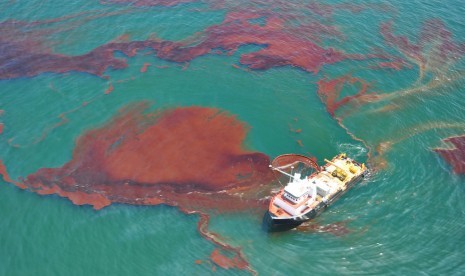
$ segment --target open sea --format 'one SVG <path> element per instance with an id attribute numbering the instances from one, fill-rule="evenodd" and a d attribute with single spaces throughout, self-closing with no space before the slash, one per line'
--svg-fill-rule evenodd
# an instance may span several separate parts
<path id="1" fill-rule="evenodd" d="M 453 167 L 433 149 L 453 148 L 442 139 L 465 134 L 465 2 L 460 0 L 367 1 L 239 0 L 72 0 L 1 0 L 0 8 L 0 158 L 5 168 L 0 179 L 0 275 L 250 275 L 336 275 L 340 274 L 433 275 L 465 275 L 465 176 L 454 172 Z M 306 229 L 270 234 L 262 229 L 263 210 L 240 208 L 234 210 L 179 198 L 194 191 L 197 183 L 181 182 L 193 191 L 170 191 L 180 196 L 170 198 L 170 204 L 138 204 L 108 196 L 112 203 L 96 211 L 91 204 L 75 204 L 55 191 L 42 195 L 29 176 L 35 176 L 46 185 L 63 188 L 72 193 L 101 183 L 82 172 L 91 160 L 93 168 L 104 167 L 95 156 L 80 159 L 79 138 L 96 129 L 104 129 L 124 108 L 145 102 L 150 111 L 177 110 L 193 107 L 219 110 L 243 126 L 246 133 L 240 146 L 231 145 L 235 154 L 257 152 L 271 159 L 283 153 L 296 153 L 315 156 L 320 162 L 342 152 L 369 166 L 371 174 L 314 220 Z M 199 206 L 210 217 L 208 230 L 224 243 L 241 251 L 250 269 L 231 267 L 214 260 L 214 252 L 219 250 L 226 256 L 235 255 L 198 232 L 199 211 L 186 206 Z M 184 168 L 201 167 L 210 162 L 208 154 L 185 158 L 178 152 L 179 168 L 168 162 L 164 170 L 177 172 L 169 179 L 178 179 Z M 60 170 L 60 175 L 41 173 L 43 168 L 62 168 L 72 160 L 80 174 L 69 187 L 64 174 L 75 176 L 73 169 Z M 106 172 L 114 176 L 151 149 L 146 147 L 117 161 L 120 169 Z M 185 133 L 172 131 L 169 125 L 160 133 L 168 144 L 184 145 Z M 255 200 L 266 203 L 270 194 L 255 192 Z M 228 128 L 223 132 L 221 148 L 228 148 Z M 260 183 L 264 189 L 279 189 L 279 183 Z M 216 190 L 205 194 L 206 202 L 222 192 Z M 242 196 L 234 196 L 231 201 L 241 205 Z M 116 141 L 104 156 L 120 146 Z M 132 183 L 143 166 L 136 166 Z M 204 135 L 197 139 L 213 139 L 217 135 Z M 200 132 L 197 124 L 192 123 L 192 132 Z M 106 140 L 96 135 L 92 143 Z M 160 137 L 152 137 L 154 147 Z M 128 184 L 126 194 L 136 184 Z M 142 181 L 144 189 L 152 184 Z M 137 42 L 154 42 L 140 46 Z"/>

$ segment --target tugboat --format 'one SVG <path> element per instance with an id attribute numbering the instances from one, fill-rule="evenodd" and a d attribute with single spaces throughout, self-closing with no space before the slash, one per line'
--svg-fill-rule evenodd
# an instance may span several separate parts
<path id="1" fill-rule="evenodd" d="M 296 227 L 304 222 L 314 218 L 363 178 L 367 172 L 365 165 L 359 163 L 343 154 L 339 154 L 331 160 L 325 159 L 326 164 L 320 167 L 315 160 L 305 156 L 296 154 L 285 154 L 275 158 L 270 166 L 271 169 L 289 177 L 287 185 L 276 194 L 271 200 L 269 204 L 269 208 L 264 218 L 264 225 L 268 231 L 282 231 L 289 230 Z M 300 164 L 310 167 L 312 167 L 315 171 L 306 177 L 302 170 L 294 170 L 295 166 Z M 290 173 L 285 171 L 291 169 Z"/>

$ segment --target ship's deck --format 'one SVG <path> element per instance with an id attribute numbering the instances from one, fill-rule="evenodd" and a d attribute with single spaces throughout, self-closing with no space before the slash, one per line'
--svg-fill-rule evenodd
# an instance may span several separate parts
<path id="1" fill-rule="evenodd" d="M 364 166 L 352 161 L 351 159 L 341 158 L 338 156 L 326 164 L 321 171 L 313 174 L 308 178 L 314 181 L 318 181 L 330 187 L 331 192 L 326 196 L 327 200 L 331 198 L 340 191 L 345 191 L 349 186 L 353 182 L 361 175 L 364 173 L 365 168 Z M 309 210 L 314 208 L 322 202 L 323 198 L 318 194 L 314 199 L 310 196 L 297 203 L 292 202 L 282 195 L 285 193 L 283 188 L 278 194 L 274 196 L 269 205 L 269 212 L 279 218 L 291 218 L 297 215 L 307 213 Z M 346 176 L 343 180 L 332 174 L 336 171 L 341 172 Z M 274 201 L 279 201 L 280 204 L 285 204 L 284 208 L 279 207 Z M 302 208 L 303 205 L 308 205 L 304 208 Z"/>

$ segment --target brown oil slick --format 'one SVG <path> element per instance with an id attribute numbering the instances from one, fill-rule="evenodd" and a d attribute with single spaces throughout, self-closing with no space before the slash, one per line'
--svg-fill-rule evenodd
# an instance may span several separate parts
<path id="1" fill-rule="evenodd" d="M 432 19 L 424 22 L 417 41 L 412 41 L 405 36 L 396 35 L 393 30 L 393 23 L 389 22 L 383 23 L 380 28 L 380 32 L 386 44 L 396 49 L 408 60 L 418 66 L 419 72 L 417 81 L 409 88 L 389 93 L 376 100 L 390 100 L 418 93 L 425 93 L 454 81 L 463 78 L 463 73 L 451 69 L 465 54 L 465 43 L 458 43 L 454 41 L 452 34 L 448 29 L 443 21 L 436 19 Z M 427 74 L 430 74 L 432 78 L 426 79 Z M 396 68 L 397 64 L 390 64 Z"/>
<path id="2" fill-rule="evenodd" d="M 77 28 L 88 22 L 96 19 L 140 11 L 128 8 L 117 11 L 87 11 L 55 18 L 33 21 L 23 21 L 10 19 L 0 22 L 0 28 L 2 32 L 0 39 L 0 49 L 2 49 L 2 54 L 0 57 L 0 79 L 10 79 L 22 77 L 33 77 L 45 72 L 51 72 L 60 74 L 75 71 L 88 73 L 101 76 L 108 67 L 116 66 L 115 69 L 125 68 L 127 66 L 123 60 L 110 57 L 113 53 L 98 47 L 87 54 L 72 56 L 54 52 L 53 48 L 57 43 L 50 38 L 54 35 L 66 32 L 72 29 Z M 96 56 L 100 56 L 100 59 L 106 60 L 105 64 L 100 63 L 101 60 L 92 60 Z"/>
<path id="3" fill-rule="evenodd" d="M 298 134 L 302 132 L 302 129 L 300 128 L 295 129 L 291 124 L 288 124 L 289 128 L 289 132 L 293 133 Z M 297 122 L 296 120 L 295 122 Z"/>
<path id="4" fill-rule="evenodd" d="M 108 87 L 104 92 L 104 94 L 110 94 L 114 89 L 114 87 L 112 83 L 110 83 Z"/>
<path id="5" fill-rule="evenodd" d="M 5 182 L 7 182 L 15 185 L 22 189 L 26 189 L 27 188 L 23 183 L 13 180 L 11 176 L 8 174 L 7 169 L 3 162 L 4 161 L 0 159 L 0 174 Z"/>
<path id="6" fill-rule="evenodd" d="M 377 143 L 373 150 L 373 154 L 370 159 L 370 162 L 373 168 L 380 170 L 386 169 L 389 165 L 385 157 L 386 153 L 388 153 L 395 145 L 404 141 L 419 134 L 427 132 L 427 131 L 443 129 L 456 129 L 460 130 L 465 128 L 465 123 L 459 122 L 449 122 L 437 121 L 435 122 L 429 122 L 412 126 L 407 128 L 403 128 L 399 131 L 390 135 L 394 138 L 384 140 Z M 450 149 L 435 149 L 433 150 L 441 154 L 443 151 L 447 151 Z M 455 142 L 455 136 L 449 139 L 453 139 Z M 447 138 L 445 142 L 450 142 Z"/>
<path id="7" fill-rule="evenodd" d="M 318 81 L 318 88 L 317 92 L 320 98 L 325 105 L 328 113 L 333 117 L 335 117 L 335 112 L 344 105 L 361 97 L 367 95 L 368 83 L 361 79 L 349 76 L 342 76 L 342 77 L 331 79 L 322 79 Z M 354 95 L 352 95 L 341 98 L 340 97 L 341 92 L 346 84 L 353 85 L 359 85 L 360 87 L 358 92 Z M 373 96 L 373 93 L 368 95 Z"/>
<path id="8" fill-rule="evenodd" d="M 452 166 L 454 173 L 459 174 L 465 174 L 465 136 L 456 136 L 454 137 L 450 137 L 444 140 L 444 142 L 451 143 L 453 146 L 453 148 L 437 148 L 433 150 L 439 154 L 448 163 Z"/>
<path id="9" fill-rule="evenodd" d="M 328 110 L 334 117 L 334 112 L 343 105 L 347 104 L 347 102 L 356 103 L 357 105 L 381 102 L 386 102 L 386 105 L 364 112 L 365 115 L 377 113 L 393 112 L 403 107 L 409 100 L 401 98 L 408 96 L 419 94 L 434 93 L 443 86 L 464 78 L 463 72 L 452 69 L 465 54 L 465 43 L 458 43 L 454 41 L 452 34 L 447 28 L 443 21 L 436 19 L 432 19 L 424 22 L 418 37 L 417 41 L 413 41 L 405 36 L 396 35 L 393 30 L 394 26 L 392 22 L 381 23 L 380 32 L 386 44 L 398 50 L 403 56 L 403 58 L 386 56 L 387 61 L 382 61 L 368 68 L 375 69 L 389 69 L 397 71 L 407 69 L 412 69 L 412 64 L 418 65 L 418 79 L 407 88 L 387 93 L 378 93 L 380 94 L 369 93 L 365 94 L 361 93 L 352 97 L 347 97 L 343 99 L 337 100 L 337 96 L 341 93 L 332 93 L 332 96 L 325 93 L 325 90 L 332 90 L 337 92 L 344 81 L 343 79 L 326 81 L 322 80 L 324 86 L 320 88 L 324 96 L 322 99 L 326 105 Z M 379 57 L 384 56 L 380 52 Z M 357 97 L 357 101 L 352 100 Z M 339 118 L 343 119 L 340 114 Z"/>
<path id="10" fill-rule="evenodd" d="M 2 57 L 0 57 L 0 79 L 9 79 L 23 77 L 32 77 L 45 72 L 63 73 L 73 71 L 77 71 L 100 75 L 105 71 L 108 66 L 115 66 L 115 68 L 124 68 L 125 64 L 111 57 L 112 53 L 103 53 L 107 51 L 97 50 L 97 53 L 92 53 L 76 56 L 68 56 L 61 54 L 54 53 L 49 49 L 44 41 L 44 36 L 53 32 L 55 30 L 35 30 L 33 22 L 13 21 L 5 21 L 0 23 L 0 29 L 4 30 L 0 41 L 0 47 L 2 50 Z M 104 64 L 99 64 L 99 60 L 93 60 L 94 55 L 98 55 L 109 60 Z M 21 32 L 22 28 L 27 29 L 31 29 L 26 37 Z M 23 39 L 17 39 L 17 37 L 24 37 Z"/>
<path id="11" fill-rule="evenodd" d="M 398 36 L 393 33 L 393 22 L 388 22 L 381 25 L 381 33 L 386 43 L 398 49 L 401 53 L 419 66 L 420 72 L 420 79 L 424 77 L 426 72 L 439 73 L 444 73 L 450 65 L 450 63 L 465 53 L 465 44 L 459 44 L 454 41 L 451 33 L 446 27 L 443 21 L 436 19 L 432 19 L 425 22 L 420 32 L 418 42 L 411 42 L 406 36 Z"/>
<path id="12" fill-rule="evenodd" d="M 16 182 L 12 180 L 12 179 L 7 172 L 6 166 L 4 165 L 2 160 L 0 160 L 0 174 L 5 182 L 14 183 Z"/>
<path id="13" fill-rule="evenodd" d="M 347 223 L 351 221 L 349 220 L 345 220 L 343 221 L 337 222 L 324 225 L 321 225 L 312 221 L 311 222 L 307 222 L 297 227 L 296 230 L 301 232 L 320 233 L 328 233 L 337 236 L 343 236 L 348 234 L 351 232 L 347 226 Z"/>
<path id="14" fill-rule="evenodd" d="M 347 54 L 332 48 L 324 48 L 307 39 L 300 38 L 295 26 L 293 32 L 289 32 L 284 19 L 274 14 L 261 12 L 229 12 L 221 24 L 212 26 L 192 38 L 179 42 L 167 41 L 154 38 L 140 41 L 129 41 L 115 40 L 100 46 L 83 55 L 70 56 L 54 53 L 49 49 L 37 46 L 43 38 L 39 35 L 32 35 L 24 40 L 19 41 L 11 39 L 18 31 L 19 26 L 29 26 L 31 22 L 11 22 L 7 21 L 0 23 L 0 28 L 5 29 L 8 35 L 0 39 L 0 44 L 3 50 L 3 55 L 0 59 L 0 65 L 4 68 L 0 72 L 0 79 L 8 79 L 22 77 L 32 77 L 45 72 L 62 73 L 74 71 L 87 73 L 102 77 L 106 69 L 119 70 L 128 67 L 126 59 L 114 57 L 114 53 L 118 51 L 129 57 L 133 57 L 140 49 L 150 49 L 157 57 L 168 61 L 180 63 L 187 67 L 189 61 L 200 56 L 211 53 L 218 54 L 217 49 L 221 49 L 220 53 L 233 54 L 240 46 L 249 44 L 260 45 L 264 48 L 257 51 L 241 55 L 240 63 L 252 69 L 259 69 L 263 70 L 281 66 L 293 66 L 316 74 L 323 65 L 336 63 L 345 59 L 363 59 L 376 57 L 372 55 Z M 301 31 L 307 32 L 314 40 L 318 40 L 319 32 L 325 33 L 332 32 L 337 33 L 327 26 L 314 24 L 310 26 L 300 26 Z M 253 24 L 249 21 L 258 18 L 265 18 L 266 23 L 262 25 Z"/>
<path id="15" fill-rule="evenodd" d="M 213 210 L 221 212 L 235 212 L 239 210 L 256 210 L 262 213 L 266 208 L 266 199 L 256 197 L 256 191 L 262 185 L 271 183 L 274 178 L 268 167 L 270 161 L 268 156 L 261 153 L 248 151 L 242 147 L 248 128 L 233 116 L 223 111 L 213 108 L 195 107 L 182 107 L 158 111 L 148 111 L 148 102 L 124 108 L 116 117 L 102 127 L 88 131 L 77 140 L 71 161 L 59 168 L 43 168 L 23 179 L 15 181 L 8 176 L 5 166 L 0 163 L 0 173 L 6 182 L 10 182 L 23 189 L 27 189 L 42 195 L 55 194 L 67 198 L 77 205 L 90 204 L 97 210 L 114 203 L 121 203 L 141 205 L 153 205 L 164 204 L 177 207 L 186 214 L 200 214 L 198 229 L 201 235 L 219 246 L 223 250 L 234 253 L 234 257 L 230 261 L 215 252 L 212 259 L 224 266 L 246 269 L 253 272 L 240 250 L 222 241 L 219 235 L 208 231 L 209 216 L 207 212 Z M 251 195 L 247 195 L 247 190 L 251 190 Z"/>
<path id="16" fill-rule="evenodd" d="M 217 248 L 211 253 L 210 258 L 213 263 L 225 269 L 234 268 L 242 269 L 247 271 L 254 275 L 258 274 L 251 266 L 248 262 L 247 259 L 240 248 L 234 247 L 223 241 L 220 235 L 217 234 L 208 230 L 208 225 L 210 220 L 210 216 L 204 212 L 194 211 L 190 211 L 180 208 L 180 210 L 188 214 L 198 214 L 200 217 L 197 227 L 200 234 L 206 239 L 210 241 L 219 247 L 226 252 L 233 255 L 233 257 L 224 256 Z M 216 271 L 216 266 L 213 266 L 211 270 Z"/>
<path id="17" fill-rule="evenodd" d="M 395 138 L 371 144 L 358 137 L 344 125 L 343 120 L 349 115 L 360 110 L 360 105 L 368 105 L 372 103 L 385 102 L 386 104 L 377 108 L 357 113 L 357 115 L 366 116 L 377 113 L 395 112 L 404 107 L 408 100 L 402 97 L 419 94 L 433 93 L 443 86 L 463 78 L 463 73 L 456 70 L 451 70 L 454 66 L 465 54 L 465 43 L 458 43 L 454 41 L 451 33 L 443 22 L 437 19 L 433 19 L 424 22 L 417 41 L 412 41 L 407 37 L 396 35 L 393 30 L 393 22 L 383 23 L 379 29 L 386 44 L 398 50 L 406 58 L 392 58 L 388 61 L 379 62 L 374 66 L 370 66 L 371 69 L 386 69 L 397 70 L 411 69 L 413 64 L 417 64 L 419 72 L 418 79 L 408 88 L 386 93 L 366 93 L 370 86 L 365 80 L 355 79 L 350 76 L 345 76 L 333 79 L 323 79 L 318 82 L 318 93 L 327 110 L 347 132 L 352 138 L 363 143 L 368 150 L 368 161 L 371 165 L 371 170 L 381 170 L 388 167 L 388 163 L 384 156 L 394 145 L 416 134 L 433 129 L 455 128 L 462 127 L 462 123 L 438 122 L 432 122 L 410 128 L 399 135 L 391 135 Z M 358 84 L 360 88 L 355 95 L 348 96 L 340 98 L 341 92 L 343 92 L 346 85 Z M 344 112 L 339 112 L 344 107 Z"/>
<path id="18" fill-rule="evenodd" d="M 371 67 L 371 68 L 376 69 L 391 69 L 397 71 L 399 71 L 405 68 L 410 69 L 412 69 L 412 65 L 409 63 L 401 59 L 396 60 L 383 62 L 380 62 L 376 65 Z"/>
<path id="19" fill-rule="evenodd" d="M 271 174 L 268 169 L 269 159 L 265 154 L 243 150 L 242 145 L 247 129 L 245 125 L 230 115 L 215 108 L 190 107 L 154 112 L 142 113 L 148 108 L 146 103 L 124 109 L 109 123 L 100 128 L 89 131 L 78 139 L 71 161 L 60 168 L 44 168 L 28 176 L 23 182 L 30 190 L 43 194 L 57 193 L 72 200 L 75 204 L 89 204 L 99 209 L 114 202 L 137 204 L 164 204 L 179 206 L 189 210 L 196 210 L 201 207 L 224 209 L 246 208 L 252 206 L 260 206 L 260 202 L 234 202 L 234 198 L 226 194 L 209 200 L 210 194 L 270 182 Z"/>
<path id="20" fill-rule="evenodd" d="M 325 49 L 310 41 L 298 37 L 284 31 L 284 19 L 269 14 L 266 18 L 266 23 L 262 26 L 250 23 L 249 20 L 263 17 L 263 14 L 250 13 L 242 13 L 230 12 L 226 17 L 222 25 L 210 27 L 207 32 L 211 34 L 207 41 L 219 45 L 228 51 L 235 50 L 239 46 L 245 44 L 251 44 L 266 45 L 266 47 L 256 52 L 245 54 L 241 56 L 240 62 L 252 69 L 267 69 L 274 67 L 289 65 L 300 68 L 309 72 L 317 73 L 322 65 L 327 64 L 335 63 L 346 58 L 344 54 L 331 48 Z"/>
<path id="21" fill-rule="evenodd" d="M 383 101 L 386 105 L 367 111 L 359 112 L 358 115 L 368 115 L 376 113 L 394 112 L 402 108 L 407 100 L 402 101 L 401 98 L 406 96 L 435 91 L 442 86 L 463 78 L 463 74 L 456 70 L 450 70 L 465 53 L 465 43 L 458 43 L 454 41 L 451 33 L 443 22 L 437 19 L 425 21 L 417 41 L 412 41 L 407 37 L 396 35 L 393 30 L 393 22 L 381 23 L 380 32 L 386 44 L 398 50 L 405 58 L 385 56 L 387 60 L 379 62 L 368 68 L 375 69 L 386 69 L 397 70 L 411 69 L 413 64 L 417 64 L 419 71 L 418 79 L 409 88 L 387 93 L 367 93 L 371 85 L 364 80 L 347 75 L 331 79 L 325 78 L 318 81 L 318 94 L 321 100 L 325 105 L 328 112 L 349 135 L 355 140 L 362 142 L 368 150 L 369 163 L 373 165 L 372 169 L 385 169 L 388 165 L 384 158 L 384 154 L 395 144 L 413 135 L 430 129 L 443 128 L 454 128 L 461 124 L 441 122 L 435 122 L 415 127 L 391 140 L 383 141 L 378 144 L 370 144 L 352 132 L 344 125 L 343 120 L 349 115 L 360 110 L 360 106 Z M 358 91 L 353 95 L 341 97 L 342 92 L 346 92 L 345 87 L 356 85 Z M 383 57 L 384 53 L 378 53 L 379 57 Z M 428 73 L 431 78 L 425 78 Z"/>
<path id="22" fill-rule="evenodd" d="M 148 67 L 152 64 L 148 63 L 144 63 L 140 70 L 141 73 L 143 73 L 147 72 Z"/>
<path id="23" fill-rule="evenodd" d="M 220 253 L 219 249 L 215 249 L 211 254 L 210 259 L 217 265 L 224 269 L 236 268 L 241 269 L 246 269 L 248 265 L 249 264 L 245 262 L 241 259 L 236 256 L 232 258 L 226 256 Z"/>
<path id="24" fill-rule="evenodd" d="M 338 124 L 352 139 L 361 143 L 368 149 L 367 157 L 369 163 L 374 164 L 376 163 L 372 161 L 373 155 L 373 146 L 363 139 L 359 137 L 343 124 L 344 117 L 352 112 L 356 111 L 359 106 L 368 103 L 373 99 L 377 99 L 378 95 L 372 92 L 368 93 L 369 85 L 365 80 L 347 75 L 345 75 L 340 77 L 331 79 L 324 78 L 319 80 L 317 83 L 318 87 L 317 93 L 320 99 L 325 106 L 328 113 L 335 119 Z M 346 85 L 356 86 L 358 90 L 354 95 L 349 95 L 342 97 L 340 95 Z M 353 107 L 346 110 L 344 114 L 336 114 L 337 110 L 350 105 Z M 371 169 L 376 170 L 373 166 Z"/>

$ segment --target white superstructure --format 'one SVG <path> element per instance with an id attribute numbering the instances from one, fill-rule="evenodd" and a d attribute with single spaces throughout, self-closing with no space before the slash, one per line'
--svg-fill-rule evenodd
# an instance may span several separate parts
<path id="1" fill-rule="evenodd" d="M 316 172 L 307 177 L 302 177 L 301 173 L 297 172 L 293 174 L 289 174 L 277 168 L 272 168 L 290 177 L 290 179 L 286 186 L 274 197 L 270 203 L 269 212 L 275 219 L 299 217 L 307 214 L 316 208 L 319 210 L 322 205 L 327 205 L 331 201 L 338 197 L 344 192 L 357 180 L 362 176 L 366 170 L 365 166 L 356 162 L 341 153 L 330 161 L 325 160 L 327 163 Z"/>

